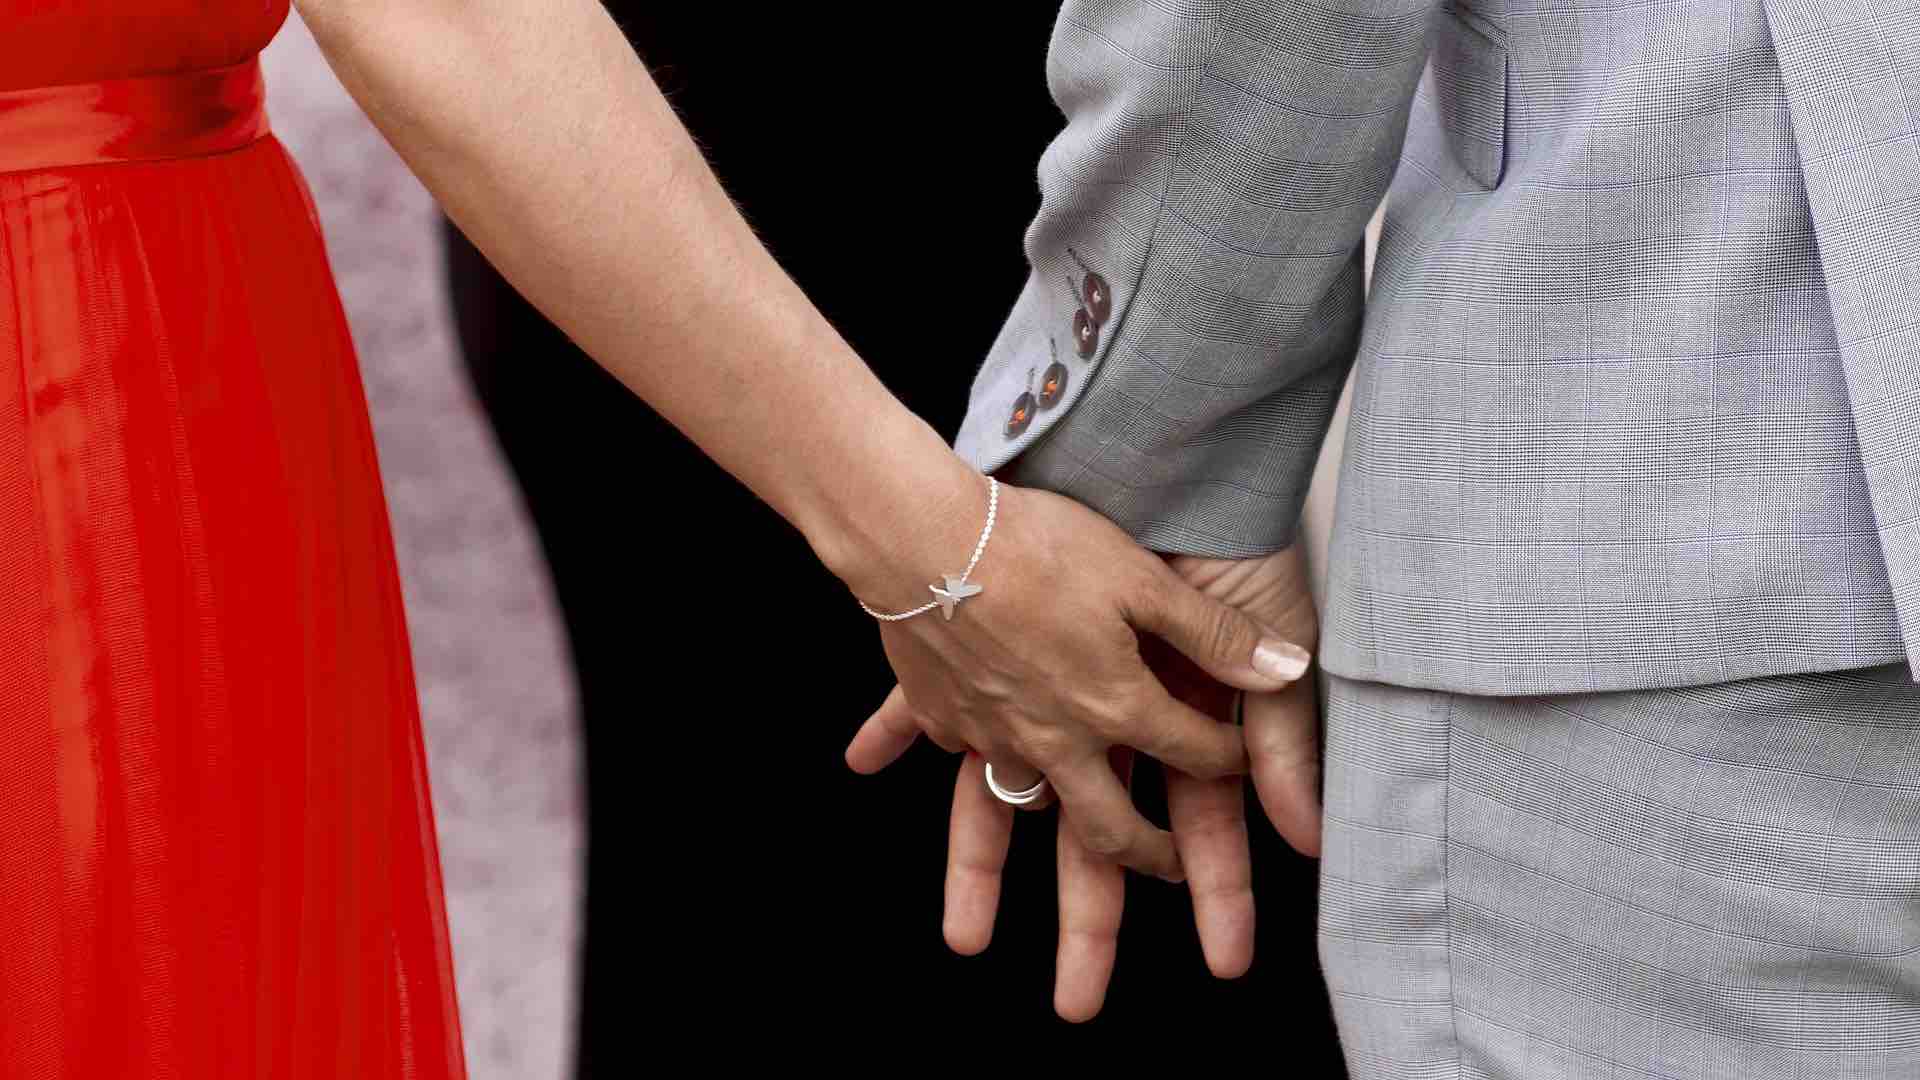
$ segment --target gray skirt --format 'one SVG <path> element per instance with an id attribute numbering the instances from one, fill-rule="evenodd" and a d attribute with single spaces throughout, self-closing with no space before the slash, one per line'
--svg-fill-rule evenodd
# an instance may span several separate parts
<path id="1" fill-rule="evenodd" d="M 1658 1078 L 1769 1080 L 1920 1077 L 1920 689 L 1902 664 L 1846 672 L 1781 676 L 1691 688 L 1525 697 L 1481 697 L 1327 678 L 1324 843 L 1318 945 L 1352 1077 L 1511 1080 Z"/>

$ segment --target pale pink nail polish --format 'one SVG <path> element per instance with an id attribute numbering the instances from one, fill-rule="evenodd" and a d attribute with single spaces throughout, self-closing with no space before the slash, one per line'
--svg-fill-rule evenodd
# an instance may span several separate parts
<path id="1" fill-rule="evenodd" d="M 1284 682 L 1291 682 L 1301 677 L 1308 669 L 1311 657 L 1307 651 L 1289 642 L 1269 638 L 1260 640 L 1253 654 L 1253 667 L 1264 676 Z"/>

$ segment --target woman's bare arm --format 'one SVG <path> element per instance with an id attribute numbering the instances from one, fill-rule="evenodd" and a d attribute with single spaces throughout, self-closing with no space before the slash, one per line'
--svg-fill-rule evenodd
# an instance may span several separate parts
<path id="1" fill-rule="evenodd" d="M 856 580 L 865 552 L 918 547 L 923 537 L 869 533 L 940 526 L 929 546 L 976 528 L 985 501 L 980 480 L 931 428 L 900 405 L 773 260 L 730 201 L 619 29 L 593 0 L 301 0 L 299 6 L 338 75 L 456 222 L 517 288 L 582 347 L 802 531 L 830 567 Z M 647 498 L 646 461 L 590 464 L 629 470 L 635 500 Z M 869 602 L 920 603 L 913 591 L 876 584 Z M 697 540 L 697 520 L 672 525 Z"/>
<path id="2" fill-rule="evenodd" d="M 826 564 L 870 604 L 900 610 L 926 601 L 925 581 L 966 561 L 987 507 L 985 483 L 937 434 L 894 399 L 759 244 L 617 28 L 595 0 L 298 0 L 334 70 L 454 219 L 512 283 L 579 344 L 802 531 Z M 1172 698 L 1141 659 L 1135 630 L 1162 636 L 1219 679 L 1247 690 L 1272 690 L 1299 677 L 1307 658 L 1229 606 L 1207 598 L 1104 518 L 1058 495 L 1007 487 L 981 573 L 987 590 L 950 623 L 931 616 L 883 625 L 882 642 L 902 685 L 887 716 L 923 727 L 944 744 L 980 750 L 1003 775 L 1030 765 L 1051 780 L 1084 847 L 1097 856 L 1174 878 L 1182 871 L 1171 837 L 1142 818 L 1108 763 L 1112 745 L 1134 746 L 1196 777 L 1237 773 L 1247 760 L 1237 731 Z M 805 638 L 803 626 L 742 623 L 742 639 L 769 648 Z M 583 462 L 581 468 L 625 470 L 637 504 L 648 499 L 647 462 Z M 656 520 L 696 550 L 706 543 L 700 525 L 657 505 Z M 773 96 L 768 124 L 798 123 Z"/>

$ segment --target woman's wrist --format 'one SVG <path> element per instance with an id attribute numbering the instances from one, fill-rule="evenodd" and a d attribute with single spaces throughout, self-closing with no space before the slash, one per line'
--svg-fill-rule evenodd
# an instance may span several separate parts
<path id="1" fill-rule="evenodd" d="M 869 466 L 830 485 L 801 528 L 817 556 L 859 599 L 880 610 L 903 610 L 928 601 L 927 584 L 937 582 L 942 572 L 957 572 L 964 566 L 984 523 L 988 500 L 986 479 L 916 417 L 923 434 L 907 441 L 901 451 L 870 459 Z"/>

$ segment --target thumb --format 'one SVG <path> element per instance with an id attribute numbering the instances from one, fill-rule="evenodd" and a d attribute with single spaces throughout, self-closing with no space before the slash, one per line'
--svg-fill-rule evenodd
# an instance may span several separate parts
<path id="1" fill-rule="evenodd" d="M 1281 836 L 1301 855 L 1319 857 L 1322 832 L 1322 806 L 1319 790 L 1321 772 L 1317 700 L 1312 684 L 1300 681 L 1275 694 L 1246 695 L 1243 706 L 1245 737 L 1249 753 L 1251 775 L 1263 809 Z"/>
<path id="2" fill-rule="evenodd" d="M 1296 681 L 1308 670 L 1312 655 L 1233 607 L 1212 598 L 1185 582 L 1172 569 L 1165 569 L 1126 614 L 1135 627 L 1158 636 L 1220 682 L 1245 691 L 1270 693 Z"/>

